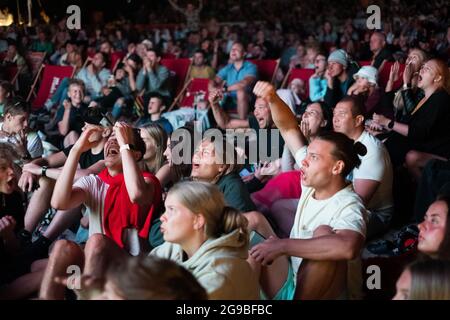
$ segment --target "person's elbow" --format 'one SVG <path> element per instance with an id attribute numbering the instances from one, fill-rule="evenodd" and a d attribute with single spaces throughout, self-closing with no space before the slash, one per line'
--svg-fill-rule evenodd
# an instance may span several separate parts
<path id="1" fill-rule="evenodd" d="M 51 199 L 51 207 L 57 210 L 65 210 L 69 209 L 65 203 L 61 198 L 54 195 Z"/>
<path id="2" fill-rule="evenodd" d="M 360 256 L 362 245 L 362 236 L 357 235 L 359 236 L 352 237 L 352 239 L 345 239 L 342 248 L 343 249 L 341 253 L 344 260 L 352 260 Z"/>
<path id="3" fill-rule="evenodd" d="M 134 204 L 142 205 L 146 205 L 152 202 L 153 200 L 153 188 L 148 187 L 146 188 L 138 188 L 129 193 L 129 197 L 131 202 Z"/>

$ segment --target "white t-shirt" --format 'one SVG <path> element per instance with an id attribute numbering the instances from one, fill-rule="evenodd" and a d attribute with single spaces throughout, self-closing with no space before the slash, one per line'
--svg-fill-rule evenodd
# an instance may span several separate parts
<path id="1" fill-rule="evenodd" d="M 357 140 L 363 144 L 366 148 L 367 152 L 365 156 L 360 157 L 361 161 L 361 165 L 353 170 L 351 174 L 351 181 L 354 181 L 358 179 L 366 179 L 380 182 L 380 183 L 372 198 L 367 206 L 368 210 L 373 212 L 382 211 L 393 208 L 393 196 L 392 191 L 393 177 L 392 166 L 388 152 L 383 143 L 365 130 Z"/>
<path id="2" fill-rule="evenodd" d="M 334 230 L 351 230 L 359 233 L 365 237 L 366 231 L 367 213 L 360 197 L 354 192 L 351 184 L 329 198 L 324 200 L 318 200 L 314 199 L 315 190 L 302 185 L 302 193 L 299 202 L 293 226 L 291 230 L 290 239 L 309 239 L 313 237 L 314 230 L 321 225 L 328 225 Z M 303 259 L 300 257 L 291 257 L 291 262 L 295 275 Z M 301 166 L 302 154 L 300 150 L 296 154 L 297 165 Z"/>
<path id="3" fill-rule="evenodd" d="M 83 177 L 78 180 L 74 183 L 73 187 L 79 188 L 85 191 L 87 198 L 85 204 L 87 210 L 86 211 L 89 215 L 89 237 L 96 233 L 105 234 L 103 221 L 105 200 L 109 185 L 105 183 L 96 175 L 91 174 L 91 175 Z M 136 229 L 128 228 L 124 232 L 123 239 L 125 247 L 130 254 L 134 256 L 138 255 L 140 252 L 138 233 Z"/>
<path id="4" fill-rule="evenodd" d="M 364 131 L 356 141 L 358 141 L 365 145 L 367 152 L 365 156 L 359 156 L 361 162 L 360 166 L 352 171 L 347 178 L 348 180 L 353 182 L 357 179 L 375 180 L 381 183 L 379 185 L 367 207 L 372 213 L 382 212 L 386 212 L 393 209 L 393 195 L 392 193 L 393 177 L 392 167 L 389 154 L 383 143 L 369 133 Z M 301 167 L 301 161 L 305 159 L 307 155 L 307 147 L 305 146 L 296 151 L 295 157 L 297 164 Z"/>
<path id="5" fill-rule="evenodd" d="M 43 152 L 43 147 L 42 142 L 39 136 L 36 132 L 29 132 L 27 135 L 27 149 L 31 157 L 34 159 L 42 156 Z M 8 142 L 12 144 L 17 144 L 20 138 L 18 134 L 14 136 L 9 138 L 1 139 L 0 141 L 4 142 Z M 4 129 L 3 128 L 3 122 L 0 122 L 0 130 Z"/>

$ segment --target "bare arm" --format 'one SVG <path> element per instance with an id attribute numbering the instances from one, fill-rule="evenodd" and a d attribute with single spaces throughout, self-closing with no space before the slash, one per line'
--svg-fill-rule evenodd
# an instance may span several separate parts
<path id="1" fill-rule="evenodd" d="M 61 135 L 64 136 L 69 132 L 69 125 L 70 113 L 71 107 L 66 108 L 65 106 L 63 117 L 62 120 L 58 122 L 58 130 Z M 64 103 L 65 105 L 67 100 L 65 100 Z"/>
<path id="2" fill-rule="evenodd" d="M 247 76 L 242 80 L 228 87 L 228 90 L 231 91 L 243 90 L 244 89 L 248 86 L 249 86 L 256 81 L 256 78 L 253 76 Z"/>
<path id="3" fill-rule="evenodd" d="M 71 150 L 64 166 L 56 182 L 51 202 L 51 204 L 54 208 L 64 210 L 75 208 L 85 202 L 86 196 L 85 192 L 82 189 L 73 187 L 74 179 L 80 157 L 82 153 L 88 150 L 93 146 L 94 142 L 90 142 L 89 139 L 90 135 L 97 131 L 102 130 L 97 127 L 88 127 L 82 134 Z"/>
<path id="4" fill-rule="evenodd" d="M 269 83 L 259 81 L 255 86 L 254 91 L 255 95 L 264 99 L 269 102 L 273 121 L 279 130 L 289 149 L 293 155 L 301 148 L 306 145 L 306 140 L 301 131 L 297 123 L 295 116 L 290 109 L 276 93 L 275 88 Z"/>
<path id="5" fill-rule="evenodd" d="M 146 205 L 151 204 L 153 200 L 154 188 L 153 184 L 149 181 L 145 180 L 139 167 L 136 158 L 141 156 L 138 154 L 137 156 L 135 151 L 125 149 L 121 151 L 121 153 L 125 183 L 131 202 L 141 205 Z M 132 128 L 124 123 L 116 123 L 114 129 L 119 145 L 122 146 L 132 142 Z"/>
<path id="6" fill-rule="evenodd" d="M 208 98 L 212 109 L 215 120 L 218 126 L 222 129 L 248 128 L 249 124 L 248 120 L 232 119 L 227 114 L 220 106 L 218 102 L 220 100 L 221 92 L 216 89 L 211 90 Z"/>
<path id="7" fill-rule="evenodd" d="M 368 179 L 355 179 L 353 183 L 355 192 L 358 194 L 363 201 L 365 206 L 367 206 L 370 201 L 375 193 L 381 182 L 377 181 Z"/>

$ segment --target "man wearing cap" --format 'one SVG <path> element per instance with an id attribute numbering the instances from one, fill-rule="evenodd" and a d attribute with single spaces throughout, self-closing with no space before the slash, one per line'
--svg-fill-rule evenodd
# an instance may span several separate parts
<path id="1" fill-rule="evenodd" d="M 325 73 L 325 77 L 327 80 L 327 90 L 324 99 L 325 103 L 331 108 L 334 108 L 337 103 L 346 95 L 348 90 L 354 82 L 352 68 L 349 68 L 349 59 L 346 51 L 340 49 L 332 52 L 328 58 L 328 65 L 327 69 Z"/>

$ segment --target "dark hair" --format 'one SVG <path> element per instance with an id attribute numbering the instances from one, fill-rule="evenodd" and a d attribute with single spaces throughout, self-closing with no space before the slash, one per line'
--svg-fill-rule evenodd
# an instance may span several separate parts
<path id="1" fill-rule="evenodd" d="M 181 143 L 185 145 L 181 150 L 190 150 L 191 156 L 187 163 L 176 164 L 172 164 L 172 169 L 174 173 L 175 177 L 174 183 L 186 177 L 190 177 L 192 169 L 192 156 L 195 149 L 194 140 L 194 129 L 193 125 L 187 124 L 186 125 L 177 129 L 172 133 L 170 145 L 168 145 L 168 148 L 173 149 L 177 144 Z M 177 141 L 172 141 L 172 136 L 177 133 L 181 133 L 182 139 Z"/>
<path id="2" fill-rule="evenodd" d="M 326 126 L 322 128 L 319 129 L 322 131 L 328 131 L 332 130 L 333 120 L 333 115 L 331 109 L 325 102 L 321 101 L 317 101 L 309 104 L 310 105 L 314 104 L 318 104 L 320 106 L 323 116 L 323 117 L 326 122 Z"/>
<path id="3" fill-rule="evenodd" d="M 5 107 L 4 111 L 4 115 L 10 114 L 12 116 L 28 113 L 30 112 L 30 106 L 28 102 L 26 102 L 23 98 L 19 97 L 15 97 L 10 101 L 8 101 Z"/>
<path id="4" fill-rule="evenodd" d="M 203 57 L 206 57 L 206 52 L 205 51 L 201 49 L 197 49 L 194 54 L 195 54 L 199 53 L 203 55 Z"/>
<path id="5" fill-rule="evenodd" d="M 364 110 L 363 103 L 363 97 L 361 96 L 346 96 L 340 100 L 339 103 L 350 103 L 351 105 L 351 112 L 353 117 L 359 116 L 360 115 L 364 115 L 363 110 Z"/>
<path id="6" fill-rule="evenodd" d="M 119 295 L 128 300 L 207 300 L 207 295 L 206 290 L 202 287 L 194 276 L 190 272 L 180 265 L 173 261 L 155 256 L 142 256 L 140 257 L 129 257 L 117 263 L 111 264 L 107 272 L 107 280 L 111 281 L 117 289 Z"/>
<path id="7" fill-rule="evenodd" d="M 75 85 L 79 86 L 81 87 L 83 92 L 85 92 L 85 84 L 82 80 L 73 78 L 72 78 L 68 80 L 68 88 L 70 88 L 70 86 Z"/>
<path id="8" fill-rule="evenodd" d="M 147 49 L 147 52 L 152 51 L 154 52 L 157 57 L 162 57 L 162 54 L 160 50 L 155 47 Z"/>
<path id="9" fill-rule="evenodd" d="M 444 195 L 440 194 L 442 195 L 438 195 L 436 201 L 442 201 L 446 203 L 447 207 L 447 213 L 445 231 L 444 238 L 441 243 L 438 250 L 438 259 L 441 259 L 450 260 L 450 214 L 449 216 L 450 208 L 450 196 L 448 195 Z"/>
<path id="10" fill-rule="evenodd" d="M 333 144 L 334 147 L 331 153 L 335 159 L 340 160 L 344 162 L 344 168 L 341 175 L 345 178 L 353 169 L 358 167 L 362 163 L 358 156 L 363 156 L 367 153 L 367 149 L 363 144 L 359 142 L 355 142 L 344 134 L 336 132 L 331 131 L 329 132 L 320 132 L 316 137 L 316 139 L 327 141 Z"/>
<path id="11" fill-rule="evenodd" d="M 142 59 L 138 54 L 134 53 L 129 56 L 128 56 L 127 60 L 131 60 L 133 61 L 137 64 L 142 64 Z"/>
<path id="12" fill-rule="evenodd" d="M 100 52 L 96 52 L 102 55 L 104 63 L 105 63 L 105 66 L 108 66 L 110 62 L 109 57 L 106 53 L 102 52 L 98 51 Z"/>
<path id="13" fill-rule="evenodd" d="M 152 98 L 156 98 L 160 100 L 163 106 L 167 106 L 167 102 L 165 97 L 160 94 L 156 92 L 149 92 L 144 95 L 143 100 L 144 100 L 145 112 L 147 112 L 147 108 L 149 103 Z"/>
<path id="14" fill-rule="evenodd" d="M 12 84 L 8 81 L 4 80 L 0 80 L 0 87 L 4 89 L 7 95 L 9 93 L 10 95 L 13 91 L 13 87 Z"/>

